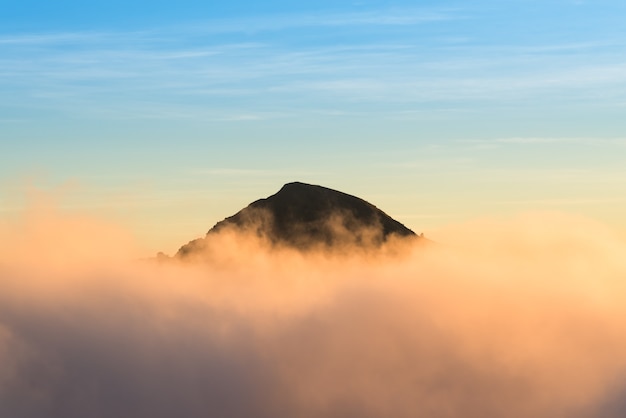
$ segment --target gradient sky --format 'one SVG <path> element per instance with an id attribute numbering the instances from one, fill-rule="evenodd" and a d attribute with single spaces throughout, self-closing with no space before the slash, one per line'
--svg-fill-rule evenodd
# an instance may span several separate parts
<path id="1" fill-rule="evenodd" d="M 313 2 L 273 1 L 60 1 L 26 0 L 2 3 L 0 29 L 0 216 L 12 217 L 26 206 L 34 189 L 51 193 L 62 208 L 106 216 L 131 227 L 147 250 L 171 252 L 253 200 L 276 192 L 284 182 L 297 180 L 325 185 L 365 198 L 416 231 L 426 233 L 448 223 L 477 217 L 531 210 L 560 210 L 587 215 L 626 231 L 626 29 L 626 4 L 622 1 L 549 0 L 473 1 L 317 1 Z"/>

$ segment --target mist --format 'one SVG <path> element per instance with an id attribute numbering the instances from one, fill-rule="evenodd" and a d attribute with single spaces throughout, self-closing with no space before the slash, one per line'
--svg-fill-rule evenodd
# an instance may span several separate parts
<path id="1" fill-rule="evenodd" d="M 413 240 L 393 240 L 377 251 L 349 246 L 305 252 L 272 246 L 255 237 L 225 231 L 215 235 L 204 256 L 191 262 L 138 260 L 131 234 L 104 221 L 47 210 L 36 210 L 0 226 L 0 416 L 16 418 L 184 417 L 622 417 L 626 412 L 626 243 L 606 226 L 589 219 L 562 213 L 530 213 L 504 219 L 482 219 L 438 230 L 437 243 L 422 245 Z"/>

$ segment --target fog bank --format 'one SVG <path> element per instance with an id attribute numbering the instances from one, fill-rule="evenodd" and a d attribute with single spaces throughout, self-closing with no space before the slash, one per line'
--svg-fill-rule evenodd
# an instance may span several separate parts
<path id="1" fill-rule="evenodd" d="M 0 227 L 0 416 L 69 418 L 114 417 L 500 417 L 620 417 L 626 415 L 626 245 L 605 226 L 584 218 L 563 214 L 527 214 L 507 219 L 485 219 L 446 228 L 436 245 L 392 242 L 378 252 L 340 248 L 306 253 L 268 247 L 258 238 L 225 233 L 216 236 L 204 262 L 135 262 L 131 240 L 123 230 L 96 220 L 41 210 Z"/>

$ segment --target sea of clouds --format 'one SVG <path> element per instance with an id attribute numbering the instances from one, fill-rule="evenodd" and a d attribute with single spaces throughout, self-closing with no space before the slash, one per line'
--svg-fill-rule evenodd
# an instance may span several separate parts
<path id="1" fill-rule="evenodd" d="M 524 214 L 506 219 L 484 219 L 445 228 L 434 244 L 391 242 L 379 251 L 345 248 L 304 252 L 268 246 L 260 239 L 224 231 L 207 244 L 205 257 L 191 262 L 137 260 L 128 232 L 106 222 L 40 208 L 0 224 L 0 416 L 14 418 L 307 417 L 481 417 L 621 417 L 626 416 L 626 242 L 602 224 L 576 216 L 557 213 Z"/>

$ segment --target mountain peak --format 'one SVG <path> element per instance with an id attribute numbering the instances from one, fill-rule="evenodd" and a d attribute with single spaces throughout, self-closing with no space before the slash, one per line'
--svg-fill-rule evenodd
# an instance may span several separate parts
<path id="1" fill-rule="evenodd" d="M 379 246 L 392 236 L 405 237 L 415 236 L 415 233 L 373 205 L 360 198 L 326 187 L 299 182 L 291 182 L 282 186 L 278 192 L 268 197 L 255 201 L 242 210 L 218 223 L 209 231 L 204 239 L 210 239 L 213 234 L 229 229 L 255 234 L 276 245 L 285 245 L 304 250 L 314 247 L 329 247 L 339 244 L 350 244 L 360 246 Z M 184 256 L 192 252 L 202 243 L 195 240 L 179 249 L 178 255 Z"/>

